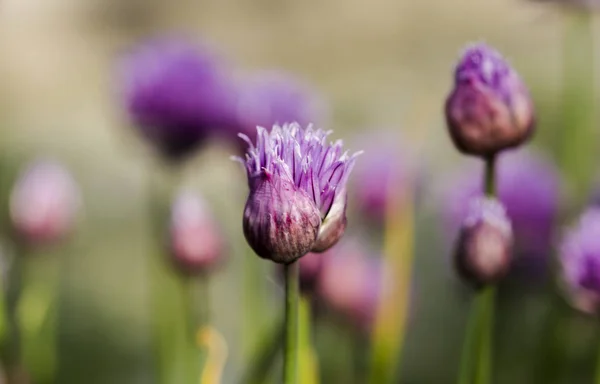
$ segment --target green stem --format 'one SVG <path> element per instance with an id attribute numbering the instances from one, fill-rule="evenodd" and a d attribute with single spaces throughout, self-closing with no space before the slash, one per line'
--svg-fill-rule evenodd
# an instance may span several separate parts
<path id="1" fill-rule="evenodd" d="M 169 178 L 177 176 L 172 169 L 159 168 L 151 175 L 149 188 L 150 198 L 150 221 L 152 228 L 152 253 L 148 259 L 148 278 L 151 307 L 150 319 L 151 323 L 155 374 L 157 383 L 167 384 L 183 382 L 183 377 L 187 377 L 186 369 L 189 343 L 185 339 L 187 332 L 185 325 L 186 319 L 182 318 L 185 294 L 181 293 L 184 285 L 179 281 L 180 277 L 174 274 L 167 262 L 166 247 L 166 237 L 169 220 L 172 188 L 176 181 Z"/>
<path id="2" fill-rule="evenodd" d="M 476 379 L 476 384 L 489 384 L 492 380 L 492 360 L 494 319 L 495 295 L 496 288 L 493 286 L 486 286 L 477 295 L 477 299 L 480 303 L 479 305 L 482 309 L 480 313 L 481 319 L 481 333 L 479 337 L 479 358 Z M 496 157 L 493 155 L 485 159 L 485 192 L 488 197 L 496 197 Z"/>
<path id="3" fill-rule="evenodd" d="M 479 360 L 476 378 L 476 384 L 488 384 L 492 382 L 493 341 L 495 292 L 496 288 L 493 286 L 487 286 L 478 295 L 478 299 L 481 303 L 482 309 L 482 321 L 480 341 L 480 345 Z"/>
<path id="4" fill-rule="evenodd" d="M 21 372 L 21 332 L 17 316 L 17 311 L 22 291 L 23 276 L 25 267 L 23 257 L 20 252 L 14 256 L 10 268 L 8 278 L 8 283 L 5 300 L 5 314 L 7 322 L 7 331 L 3 354 L 3 358 L 5 366 L 7 378 L 9 384 L 18 383 Z"/>
<path id="5" fill-rule="evenodd" d="M 200 374 L 199 363 L 199 356 L 195 341 L 196 332 L 201 324 L 197 309 L 196 290 L 196 282 L 192 277 L 186 276 L 180 276 L 182 301 L 184 310 L 182 314 L 184 325 L 185 337 L 184 335 L 185 342 L 187 369 L 186 383 L 191 384 L 196 383 Z"/>
<path id="6" fill-rule="evenodd" d="M 496 182 L 495 177 L 496 159 L 495 155 L 491 155 L 491 156 L 485 159 L 485 179 L 484 186 L 485 194 L 490 197 L 494 197 L 496 194 Z"/>
<path id="7" fill-rule="evenodd" d="M 458 384 L 491 384 L 493 340 L 495 293 L 496 288 L 493 286 L 487 286 L 480 290 L 476 295 L 467 326 L 466 335 L 461 356 L 461 362 L 458 379 Z M 484 190 L 487 197 L 494 197 L 496 194 L 496 157 L 493 155 L 485 159 Z"/>
<path id="8" fill-rule="evenodd" d="M 298 375 L 298 313 L 299 291 L 299 262 L 294 262 L 285 266 L 285 336 L 284 357 L 283 384 L 296 384 Z"/>
<path id="9" fill-rule="evenodd" d="M 483 313 L 485 310 L 485 301 L 483 300 L 481 295 L 477 295 L 472 305 L 466 330 L 466 334 L 461 356 L 461 363 L 460 363 L 458 384 L 473 384 L 473 378 L 475 374 L 475 366 L 479 351 L 481 330 L 483 325 L 482 323 Z"/>

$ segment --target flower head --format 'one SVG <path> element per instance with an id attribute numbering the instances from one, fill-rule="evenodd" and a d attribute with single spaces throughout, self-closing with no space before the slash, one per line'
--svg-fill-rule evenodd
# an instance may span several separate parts
<path id="1" fill-rule="evenodd" d="M 454 72 L 454 87 L 446 102 L 445 110 L 447 123 L 451 137 L 456 147 L 463 153 L 480 156 L 491 156 L 504 149 L 518 146 L 531 136 L 534 126 L 534 111 L 530 95 L 525 85 L 517 73 L 498 52 L 485 44 L 479 43 L 466 48 Z"/>
<path id="2" fill-rule="evenodd" d="M 554 165 L 538 152 L 518 150 L 520 151 L 508 151 L 500 155 L 497 161 L 497 186 L 499 199 L 506 208 L 514 229 L 515 247 L 518 257 L 515 261 L 515 268 L 530 273 L 543 270 L 549 257 L 556 222 L 558 216 L 560 192 L 560 177 Z M 444 212 L 447 229 L 454 238 L 454 230 L 465 216 L 471 199 L 483 193 L 482 177 L 483 169 L 474 170 L 469 168 L 462 174 L 454 175 L 448 189 L 444 192 Z"/>
<path id="3" fill-rule="evenodd" d="M 178 160 L 187 156 L 207 138 L 212 129 L 229 124 L 233 109 L 233 93 L 222 62 L 206 49 L 171 39 L 161 39 L 141 45 L 131 52 L 123 62 L 121 77 L 124 102 L 131 119 L 145 137 L 168 159 Z"/>
<path id="4" fill-rule="evenodd" d="M 52 161 L 37 161 L 28 165 L 21 173 L 10 194 L 10 215 L 14 229 L 21 238 L 30 243 L 39 244 L 47 244 L 56 242 L 64 238 L 71 232 L 80 203 L 80 196 L 78 187 L 69 172 L 60 164 Z"/>
<path id="5" fill-rule="evenodd" d="M 204 201 L 198 196 L 189 192 L 181 192 L 173 204 L 171 212 L 170 241 L 171 259 L 175 267 L 184 274 L 194 274 L 206 272 L 216 265 L 223 257 L 223 240 L 217 226 Z"/>
<path id="6" fill-rule="evenodd" d="M 568 294 L 572 301 L 573 305 L 584 312 L 595 313 L 600 309 L 600 209 L 595 207 L 587 210 L 580 218 L 577 224 L 567 232 L 560 246 L 560 261 L 562 272 L 562 279 Z"/>
<path id="7" fill-rule="evenodd" d="M 508 272 L 512 259 L 512 248 L 513 240 L 511 224 L 503 206 L 496 199 L 480 197 L 471 201 L 466 219 L 464 220 L 454 254 L 456 266 L 459 273 L 464 279 L 477 285 L 481 285 L 496 282 Z"/>
<path id="8" fill-rule="evenodd" d="M 317 123 L 322 121 L 325 108 L 323 100 L 318 96 L 316 92 L 307 85 L 291 75 L 284 72 L 270 71 L 265 71 L 244 79 L 238 87 L 236 107 L 237 124 L 232 126 L 236 129 L 236 134 L 240 131 L 253 140 L 255 139 L 257 126 L 270 128 L 274 125 L 280 125 L 295 122 L 302 126 L 306 126 L 310 123 Z"/>
<path id="9" fill-rule="evenodd" d="M 244 212 L 244 233 L 250 245 L 259 256 L 281 263 L 290 263 L 311 251 L 323 252 L 337 242 L 343 233 L 346 225 L 346 182 L 358 154 L 350 155 L 342 152 L 342 141 L 327 144 L 328 132 L 313 129 L 311 125 L 304 129 L 295 123 L 280 126 L 275 125 L 270 132 L 259 126 L 256 144 L 255 146 L 245 134 L 239 134 L 250 145 L 245 160 L 237 158 L 245 165 L 250 191 Z"/>

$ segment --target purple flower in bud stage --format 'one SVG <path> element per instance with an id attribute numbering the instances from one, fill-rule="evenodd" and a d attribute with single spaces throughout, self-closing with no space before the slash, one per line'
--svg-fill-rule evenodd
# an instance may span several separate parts
<path id="1" fill-rule="evenodd" d="M 295 123 L 279 126 L 275 125 L 270 133 L 262 127 L 258 127 L 256 147 L 244 133 L 239 135 L 250 145 L 245 159 L 235 158 L 245 165 L 250 192 L 244 211 L 243 226 L 246 239 L 255 252 L 261 257 L 278 263 L 289 264 L 310 252 L 323 252 L 336 243 L 344 232 L 346 224 L 346 182 L 358 153 L 350 156 L 346 153 L 342 153 L 342 141 L 326 144 L 328 132 L 313 129 L 310 125 L 305 130 Z"/>
<path id="2" fill-rule="evenodd" d="M 498 198 L 505 207 L 513 225 L 515 240 L 515 250 L 518 256 L 515 262 L 515 269 L 535 274 L 545 269 L 546 263 L 549 259 L 552 245 L 555 225 L 558 217 L 560 194 L 560 177 L 554 165 L 538 152 L 518 150 L 503 152 L 497 160 L 497 180 Z M 472 198 L 483 195 L 483 168 L 476 170 L 469 168 L 462 174 L 451 177 L 453 182 L 443 194 L 446 226 L 453 239 L 454 231 L 466 215 L 469 202 Z"/>
<path id="3" fill-rule="evenodd" d="M 241 131 L 253 141 L 255 140 L 257 126 L 269 128 L 275 125 L 281 125 L 295 122 L 304 127 L 311 123 L 319 125 L 322 121 L 326 110 L 324 101 L 306 84 L 284 72 L 266 71 L 244 79 L 238 87 L 236 108 L 237 124 L 232 125 L 236 134 Z"/>
<path id="4" fill-rule="evenodd" d="M 10 194 L 10 216 L 14 230 L 20 238 L 31 244 L 47 244 L 54 243 L 65 238 L 71 232 L 80 203 L 80 194 L 76 183 L 66 169 L 59 164 L 51 161 L 36 161 L 25 168 L 21 173 Z"/>
<path id="5" fill-rule="evenodd" d="M 479 286 L 497 282 L 509 272 L 512 259 L 512 252 L 513 240 L 511 224 L 501 203 L 494 199 L 481 197 L 471 201 L 468 214 L 462 226 L 456 246 L 454 257 L 455 265 L 460 276 L 467 281 Z"/>
<path id="6" fill-rule="evenodd" d="M 382 264 L 380 259 L 370 257 L 361 245 L 352 241 L 346 241 L 331 249 L 323 259 L 323 263 L 318 279 L 318 293 L 329 306 L 344 315 L 361 328 L 368 331 L 373 325 L 382 288 L 383 274 Z"/>
<path id="7" fill-rule="evenodd" d="M 593 207 L 587 210 L 579 219 L 578 223 L 567 232 L 562 241 L 560 248 L 560 262 L 562 271 L 561 276 L 566 291 L 573 305 L 581 311 L 592 314 L 597 314 L 600 306 L 600 208 Z"/>
<path id="8" fill-rule="evenodd" d="M 170 242 L 171 259 L 176 268 L 184 274 L 191 275 L 207 272 L 222 260 L 224 254 L 223 249 L 223 240 L 218 227 L 203 200 L 198 196 L 189 192 L 183 192 L 176 199 L 171 209 Z"/>
<path id="9" fill-rule="evenodd" d="M 123 100 L 132 121 L 146 138 L 153 144 L 164 157 L 174 161 L 182 159 L 194 151 L 209 135 L 213 130 L 229 124 L 232 119 L 234 95 L 233 90 L 222 62 L 206 49 L 172 39 L 162 39 L 139 46 L 124 59 L 121 75 Z"/>
<path id="10" fill-rule="evenodd" d="M 486 157 L 492 156 L 502 150 L 520 145 L 532 135 L 534 127 L 534 110 L 531 98 L 525 85 L 517 73 L 497 51 L 484 44 L 480 43 L 468 47 L 464 52 L 455 70 L 454 81 L 454 88 L 448 97 L 445 107 L 446 120 L 452 140 L 459 151 L 468 154 Z"/>

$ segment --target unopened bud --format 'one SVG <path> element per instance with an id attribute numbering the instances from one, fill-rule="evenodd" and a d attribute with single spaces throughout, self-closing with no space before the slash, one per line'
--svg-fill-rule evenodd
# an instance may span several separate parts
<path id="1" fill-rule="evenodd" d="M 316 241 L 321 221 L 319 212 L 313 201 L 304 191 L 297 188 L 288 179 L 263 171 L 252 180 L 251 190 L 245 207 L 243 221 L 244 234 L 250 246 L 260 257 L 271 260 L 277 263 L 289 264 L 311 251 Z"/>
<path id="2" fill-rule="evenodd" d="M 12 191 L 10 198 L 10 215 L 14 229 L 21 238 L 32 243 L 52 243 L 64 238 L 71 232 L 80 200 L 79 192 L 75 182 L 65 168 L 57 163 L 46 161 L 40 161 L 28 166 L 20 175 Z"/>
<path id="3" fill-rule="evenodd" d="M 179 194 L 172 207 L 170 235 L 171 258 L 176 268 L 185 274 L 194 274 L 206 272 L 217 264 L 223 258 L 223 241 L 217 225 L 204 202 L 200 197 L 188 192 Z"/>
<path id="4" fill-rule="evenodd" d="M 512 260 L 513 246 L 513 239 L 511 225 L 504 208 L 497 200 L 489 198 L 478 198 L 471 202 L 468 215 L 461 229 L 454 256 L 457 269 L 462 278 L 478 286 L 497 282 L 509 272 Z"/>
<path id="5" fill-rule="evenodd" d="M 497 51 L 484 44 L 477 44 L 467 48 L 456 68 L 454 88 L 448 98 L 445 105 L 446 118 L 451 137 L 458 150 L 467 154 L 489 157 L 502 150 L 520 145 L 530 137 L 534 128 L 534 110 L 531 98 L 525 85 L 517 73 Z"/>

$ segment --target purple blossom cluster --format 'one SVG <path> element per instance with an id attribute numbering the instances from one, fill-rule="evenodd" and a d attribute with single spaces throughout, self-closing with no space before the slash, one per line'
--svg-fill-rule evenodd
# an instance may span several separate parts
<path id="1" fill-rule="evenodd" d="M 123 59 L 121 70 L 121 87 L 126 108 L 132 121 L 141 132 L 166 158 L 177 160 L 186 157 L 207 139 L 213 130 L 231 124 L 231 110 L 235 95 L 229 74 L 223 61 L 208 49 L 171 38 L 162 38 L 139 46 Z"/>
<path id="2" fill-rule="evenodd" d="M 351 155 L 342 151 L 342 141 L 327 144 L 328 132 L 309 126 L 305 129 L 294 123 L 281 126 L 274 126 L 270 132 L 259 126 L 256 145 L 244 134 L 239 135 L 248 143 L 249 148 L 245 159 L 237 158 L 246 168 L 250 192 L 244 213 L 244 228 L 247 240 L 259 256 L 281 263 L 289 263 L 311 251 L 325 251 L 339 240 L 346 226 L 346 183 L 358 153 Z"/>

